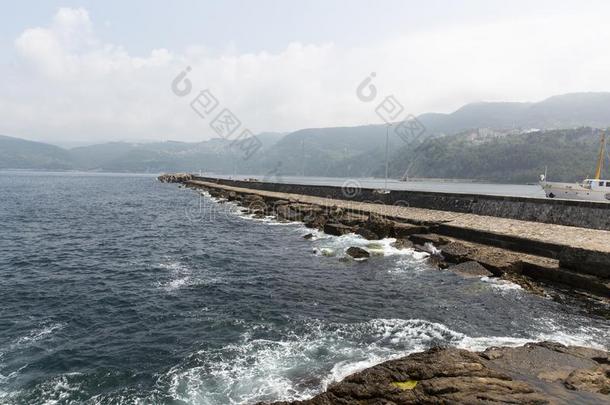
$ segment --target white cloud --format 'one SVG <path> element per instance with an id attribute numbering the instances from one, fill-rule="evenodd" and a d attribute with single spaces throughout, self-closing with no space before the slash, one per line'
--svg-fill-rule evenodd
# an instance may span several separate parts
<path id="1" fill-rule="evenodd" d="M 355 88 L 365 76 L 374 71 L 380 95 L 394 94 L 408 112 L 449 111 L 471 101 L 486 100 L 536 100 L 555 94 L 576 91 L 610 91 L 610 55 L 605 51 L 610 40 L 610 28 L 604 21 L 605 12 L 576 15 L 556 15 L 472 26 L 460 26 L 398 37 L 373 46 L 345 49 L 333 44 L 290 44 L 280 53 L 265 52 L 241 54 L 229 50 L 221 54 L 211 54 L 203 44 L 194 44 L 183 51 L 156 49 L 144 57 L 133 56 L 121 46 L 106 43 L 96 38 L 93 24 L 86 10 L 61 8 L 48 26 L 26 29 L 14 42 L 20 59 L 18 66 L 2 67 L 8 80 L 0 84 L 0 133 L 42 139 L 84 140 L 141 139 L 203 139 L 212 136 L 208 123 L 197 116 L 188 105 L 189 98 L 179 98 L 170 91 L 171 80 L 188 65 L 192 67 L 193 96 L 198 89 L 208 88 L 253 131 L 298 129 L 304 127 L 360 124 L 377 122 L 373 103 L 363 103 L 356 98 Z"/>

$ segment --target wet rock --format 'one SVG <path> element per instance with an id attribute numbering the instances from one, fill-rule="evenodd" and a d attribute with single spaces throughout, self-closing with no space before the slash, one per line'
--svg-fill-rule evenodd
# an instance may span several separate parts
<path id="1" fill-rule="evenodd" d="M 173 173 L 168 174 L 163 174 L 157 177 L 158 181 L 159 181 L 163 183 L 183 183 L 188 181 L 193 180 L 194 176 L 192 174 L 186 173 Z"/>
<path id="2" fill-rule="evenodd" d="M 545 296 L 545 292 L 544 289 L 535 283 L 527 277 L 520 274 L 514 273 L 506 272 L 502 274 L 501 278 L 516 284 L 520 286 L 525 290 L 536 295 Z"/>
<path id="3" fill-rule="evenodd" d="M 441 251 L 437 248 L 431 242 L 427 242 L 423 244 L 425 245 L 414 244 L 414 248 L 415 250 L 423 252 L 428 253 L 432 256 L 436 256 L 442 259 L 444 259 L 442 256 Z"/>
<path id="4" fill-rule="evenodd" d="M 386 404 L 481 404 L 485 403 L 510 404 L 585 403 L 608 403 L 608 396 L 604 395 L 608 381 L 607 369 L 602 360 L 607 357 L 607 352 L 579 347 L 567 347 L 556 343 L 540 342 L 514 348 L 505 347 L 491 348 L 479 353 L 453 348 L 435 348 L 398 359 L 388 361 L 348 376 L 342 381 L 331 384 L 326 391 L 308 400 L 291 402 L 277 402 L 276 405 L 285 404 L 318 405 L 345 404 L 377 405 Z"/>
<path id="5" fill-rule="evenodd" d="M 341 222 L 341 218 L 344 216 L 345 212 L 344 210 L 336 206 L 332 206 L 327 212 L 327 216 L 333 221 L 331 222 Z"/>
<path id="6" fill-rule="evenodd" d="M 305 225 L 310 228 L 318 229 L 322 230 L 323 229 L 325 224 L 327 223 L 328 219 L 326 216 L 322 215 L 318 215 L 306 221 L 305 220 Z"/>
<path id="7" fill-rule="evenodd" d="M 472 250 L 463 244 L 453 241 L 440 247 L 442 253 L 445 258 L 449 261 L 455 263 L 459 263 L 464 261 L 469 254 L 471 254 Z"/>
<path id="8" fill-rule="evenodd" d="M 244 204 L 251 204 L 255 203 L 262 204 L 260 205 L 265 204 L 265 200 L 264 199 L 261 195 L 253 194 L 245 194 L 242 199 Z M 228 199 L 229 198 L 231 192 L 227 192 L 226 194 Z"/>
<path id="9" fill-rule="evenodd" d="M 315 205 L 303 204 L 290 204 L 291 209 L 298 212 L 300 216 L 299 220 L 305 223 L 309 222 L 316 219 L 319 216 L 324 214 L 324 208 Z"/>
<path id="10" fill-rule="evenodd" d="M 350 256 L 355 259 L 366 258 L 370 257 L 370 253 L 364 249 L 357 247 L 350 247 L 346 250 L 346 254 Z"/>
<path id="11" fill-rule="evenodd" d="M 242 200 L 241 204 L 247 211 L 253 214 L 256 214 L 264 216 L 269 214 L 269 210 L 267 204 L 262 200 L 251 200 L 246 202 Z"/>
<path id="12" fill-rule="evenodd" d="M 406 249 L 413 248 L 414 244 L 410 240 L 406 239 L 395 239 L 397 240 L 390 245 L 393 247 L 399 249 Z"/>
<path id="13" fill-rule="evenodd" d="M 497 276 L 501 276 L 508 273 L 519 274 L 522 272 L 522 262 L 518 254 L 495 248 L 479 245 L 475 250 L 468 255 L 469 259 L 474 260 L 480 263 Z"/>
<path id="14" fill-rule="evenodd" d="M 301 218 L 301 214 L 291 208 L 291 205 L 287 204 L 289 205 L 282 205 L 275 207 L 275 212 L 278 218 L 291 221 L 299 221 Z"/>
<path id="15" fill-rule="evenodd" d="M 389 220 L 385 218 L 375 214 L 369 214 L 367 221 L 360 225 L 376 234 L 380 238 L 385 238 L 390 236 L 392 232 L 394 225 L 394 221 Z"/>
<path id="16" fill-rule="evenodd" d="M 368 240 L 376 240 L 380 239 L 379 236 L 370 230 L 366 228 L 364 228 L 360 227 L 356 229 L 355 233 L 363 237 Z"/>
<path id="17" fill-rule="evenodd" d="M 466 277 L 481 277 L 485 276 L 489 277 L 494 275 L 490 272 L 487 269 L 477 262 L 473 261 L 467 261 L 447 268 L 450 270 Z"/>
<path id="18" fill-rule="evenodd" d="M 338 223 L 326 223 L 323 228 L 325 233 L 332 235 L 339 236 L 350 233 L 353 233 L 355 230 L 355 228 L 351 226 L 345 225 Z"/>
<path id="19" fill-rule="evenodd" d="M 309 240 L 313 238 L 315 236 L 311 233 L 309 233 L 303 236 L 304 239 Z"/>
<path id="20" fill-rule="evenodd" d="M 450 242 L 450 240 L 437 234 L 415 234 L 409 236 L 409 239 L 416 244 L 424 246 L 423 245 L 428 242 L 438 246 L 444 245 Z"/>
<path id="21" fill-rule="evenodd" d="M 347 377 L 339 383 L 331 384 L 326 392 L 306 401 L 292 402 L 292 404 L 315 405 L 346 404 L 424 404 L 463 403 L 471 404 L 496 401 L 500 403 L 540 404 L 548 403 L 544 397 L 526 382 L 513 380 L 504 374 L 488 368 L 477 354 L 454 348 L 445 349 L 435 348 L 422 353 L 418 353 L 396 360 L 386 362 Z"/>
<path id="22" fill-rule="evenodd" d="M 435 255 L 431 255 L 427 258 L 427 262 L 432 265 L 437 267 L 440 269 L 445 269 L 449 267 L 449 265 L 441 256 Z"/>
<path id="23" fill-rule="evenodd" d="M 213 188 L 209 188 L 208 190 L 209 194 L 213 197 L 219 197 L 221 194 L 221 190 L 219 189 Z"/>
<path id="24" fill-rule="evenodd" d="M 313 248 L 313 250 L 314 254 L 323 256 L 330 257 L 335 256 L 335 252 L 333 249 L 327 248 Z"/>
<path id="25" fill-rule="evenodd" d="M 339 219 L 340 222 L 347 225 L 352 226 L 357 226 L 367 221 L 368 217 L 364 215 L 347 212 L 345 212 Z"/>
<path id="26" fill-rule="evenodd" d="M 599 277 L 607 279 L 610 279 L 610 253 L 598 252 L 570 247 L 566 247 L 560 252 L 559 257 L 560 266 L 570 269 L 576 270 Z"/>
<path id="27" fill-rule="evenodd" d="M 323 209 L 320 207 L 315 205 L 299 203 L 290 204 L 290 205 L 293 210 L 306 215 L 310 215 L 319 214 L 323 212 Z"/>
<path id="28" fill-rule="evenodd" d="M 564 385 L 570 390 L 594 392 L 606 395 L 610 395 L 610 368 L 600 366 L 594 369 L 577 369 L 571 372 L 564 382 Z"/>
<path id="29" fill-rule="evenodd" d="M 410 235 L 426 233 L 427 232 L 427 228 L 423 226 L 395 222 L 392 227 L 391 236 L 397 238 L 408 238 Z"/>
<path id="30" fill-rule="evenodd" d="M 506 370 L 512 375 L 527 375 L 534 376 L 541 381 L 540 387 L 544 388 L 545 383 L 552 383 L 561 382 L 568 390 L 603 394 L 587 396 L 589 403 L 600 403 L 609 402 L 607 397 L 610 393 L 610 364 L 608 360 L 608 352 L 596 349 L 574 346 L 566 346 L 553 342 L 528 343 L 522 347 L 512 348 L 491 348 L 484 351 L 481 355 L 485 358 L 491 360 L 495 367 Z M 580 397 L 574 393 L 572 403 L 585 402 L 574 400 Z"/>

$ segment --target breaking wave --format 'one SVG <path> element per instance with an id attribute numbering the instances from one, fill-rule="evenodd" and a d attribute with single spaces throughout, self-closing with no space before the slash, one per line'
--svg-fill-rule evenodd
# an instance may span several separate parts
<path id="1" fill-rule="evenodd" d="M 504 336 L 472 337 L 453 330 L 442 324 L 419 319 L 375 319 L 367 322 L 350 324 L 328 324 L 318 321 L 309 321 L 297 326 L 292 330 L 283 330 L 284 338 L 277 340 L 254 337 L 269 329 L 274 329 L 272 325 L 253 325 L 250 331 L 243 334 L 241 342 L 213 350 L 201 350 L 189 356 L 160 379 L 158 384 L 167 385 L 172 399 L 192 404 L 246 404 L 263 401 L 308 399 L 325 389 L 330 383 L 341 380 L 348 375 L 384 361 L 427 349 L 433 346 L 451 346 L 472 350 L 482 350 L 491 346 L 519 346 L 531 341 L 544 340 L 550 338 L 561 343 L 582 344 L 590 342 L 584 335 L 571 335 L 564 331 L 556 330 L 549 335 L 542 334 L 528 338 Z"/>

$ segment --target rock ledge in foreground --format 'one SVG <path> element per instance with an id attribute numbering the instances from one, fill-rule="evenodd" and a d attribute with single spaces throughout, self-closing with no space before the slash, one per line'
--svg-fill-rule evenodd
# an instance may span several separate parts
<path id="1" fill-rule="evenodd" d="M 305 405 L 358 404 L 443 404 L 450 403 L 473 404 L 497 403 L 528 404 L 580 403 L 610 403 L 610 364 L 607 352 L 583 347 L 567 346 L 550 342 L 529 343 L 521 347 L 511 348 L 505 347 L 491 348 L 479 353 L 455 348 L 435 348 L 395 360 L 388 361 L 349 376 L 342 381 L 330 385 L 327 391 L 309 400 L 292 402 L 276 402 L 275 405 L 299 404 Z"/>

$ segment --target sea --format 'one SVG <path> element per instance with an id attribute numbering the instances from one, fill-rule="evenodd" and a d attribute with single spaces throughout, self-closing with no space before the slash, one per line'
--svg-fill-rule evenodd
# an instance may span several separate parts
<path id="1" fill-rule="evenodd" d="M 0 404 L 251 404 L 261 401 L 307 399 L 321 392 L 331 383 L 368 366 L 436 346 L 453 346 L 476 350 L 498 345 L 520 345 L 532 341 L 548 340 L 610 350 L 610 325 L 603 302 L 592 304 L 565 291 L 549 290 L 549 296 L 531 295 L 515 284 L 490 278 L 465 278 L 429 264 L 425 253 L 392 247 L 393 240 L 368 241 L 354 235 L 331 236 L 315 231 L 311 239 L 302 238 L 313 231 L 298 223 L 280 223 L 272 218 L 254 219 L 231 203 L 223 203 L 206 194 L 171 184 L 162 184 L 150 175 L 0 171 Z M 345 250 L 351 246 L 367 247 L 374 255 L 367 261 L 347 259 Z"/>

